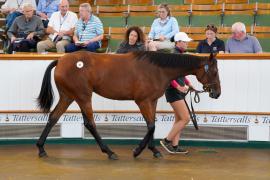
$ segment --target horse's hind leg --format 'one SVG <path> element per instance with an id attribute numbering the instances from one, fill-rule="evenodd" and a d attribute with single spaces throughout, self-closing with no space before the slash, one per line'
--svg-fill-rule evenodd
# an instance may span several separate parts
<path id="1" fill-rule="evenodd" d="M 154 144 L 153 139 L 155 128 L 155 114 L 157 101 L 152 101 L 154 102 L 148 101 L 144 101 L 142 102 L 136 102 L 138 105 L 143 116 L 147 123 L 147 126 L 148 130 L 145 136 L 141 142 L 140 143 L 138 147 L 134 150 L 133 155 L 135 157 L 137 157 L 143 150 L 146 147 L 147 143 L 149 148 L 153 153 L 154 157 L 160 157 L 162 156 L 160 152 L 155 148 Z"/>
<path id="2" fill-rule="evenodd" d="M 94 121 L 92 107 L 91 102 L 87 101 L 89 102 L 84 102 L 78 103 L 81 108 L 82 113 L 84 121 L 84 126 L 88 129 L 95 139 L 99 146 L 102 152 L 107 154 L 109 159 L 116 160 L 118 159 L 118 156 L 113 152 L 110 149 L 106 144 L 104 144 L 99 134 L 96 129 L 96 126 Z"/>
<path id="3" fill-rule="evenodd" d="M 67 109 L 69 106 L 73 101 L 73 100 L 65 96 L 61 96 L 60 94 L 60 98 L 59 101 L 57 105 L 54 109 L 49 115 L 49 118 L 47 123 L 39 139 L 36 144 L 39 150 L 39 157 L 43 157 L 47 156 L 47 154 L 44 148 L 44 146 L 46 139 L 52 128 L 57 122 L 61 116 Z"/>

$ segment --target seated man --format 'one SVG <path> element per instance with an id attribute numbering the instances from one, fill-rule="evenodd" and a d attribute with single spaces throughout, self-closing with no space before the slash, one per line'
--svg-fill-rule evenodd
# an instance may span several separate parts
<path id="1" fill-rule="evenodd" d="M 36 12 L 38 16 L 40 16 L 43 22 L 44 27 L 47 28 L 49 21 L 49 19 L 53 13 L 58 11 L 58 7 L 60 2 L 60 0 L 39 0 L 37 8 L 37 12 Z"/>
<path id="2" fill-rule="evenodd" d="M 68 11 L 69 7 L 69 3 L 68 0 L 62 0 L 59 6 L 60 11 L 53 13 L 51 17 L 48 25 L 47 32 L 48 33 L 50 34 L 48 39 L 44 41 L 39 42 L 37 45 L 37 51 L 40 52 L 44 52 L 49 49 L 52 48 L 56 47 L 58 53 L 64 53 L 65 51 L 65 46 L 69 44 L 73 35 L 76 23 L 78 19 L 76 14 L 70 11 Z"/>
<path id="3" fill-rule="evenodd" d="M 36 1 L 34 0 L 6 0 L 5 4 L 3 4 L 1 8 L 1 12 L 7 14 L 6 21 L 6 29 L 9 29 L 16 17 L 21 16 L 22 14 L 22 6 L 24 3 L 28 3 L 32 4 L 33 8 L 36 9 Z"/>
<path id="4" fill-rule="evenodd" d="M 38 16 L 34 15 L 34 9 L 32 5 L 28 3 L 27 3 L 25 4 L 24 4 L 22 9 L 23 15 L 18 17 L 14 20 L 14 22 L 10 28 L 7 33 L 8 36 L 11 40 L 11 44 L 9 50 L 9 54 L 13 51 L 29 52 L 31 48 L 35 48 L 38 40 L 44 35 L 44 28 L 41 20 Z"/>
<path id="5" fill-rule="evenodd" d="M 256 37 L 252 36 L 246 34 L 246 29 L 245 25 L 241 22 L 237 22 L 232 25 L 232 37 L 228 39 L 226 45 L 225 49 L 226 53 L 262 53 L 262 48 L 259 42 Z"/>
<path id="6" fill-rule="evenodd" d="M 72 52 L 77 51 L 81 49 L 85 49 L 92 52 L 101 47 L 101 41 L 103 38 L 103 33 L 104 33 L 103 29 L 103 25 L 98 17 L 97 17 L 92 14 L 91 7 L 89 3 L 82 3 L 79 8 L 80 18 L 77 23 L 75 28 L 75 32 L 73 38 L 74 43 L 70 44 L 65 48 L 67 53 L 68 52 Z"/>

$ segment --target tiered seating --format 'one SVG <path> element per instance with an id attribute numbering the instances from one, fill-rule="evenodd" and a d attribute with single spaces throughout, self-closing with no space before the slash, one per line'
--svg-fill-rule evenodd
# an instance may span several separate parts
<path id="1" fill-rule="evenodd" d="M 143 26 L 148 25 L 153 23 L 153 21 L 156 17 L 156 13 L 157 7 L 155 6 L 139 6 L 129 5 L 128 8 L 128 12 L 127 25 L 130 26 L 135 26 L 133 25 L 139 26 Z"/>
<path id="2" fill-rule="evenodd" d="M 191 8 L 191 26 L 205 26 L 208 24 L 214 24 L 218 27 L 221 23 L 222 5 L 223 4 L 218 4 L 216 5 L 192 5 Z"/>
<path id="3" fill-rule="evenodd" d="M 255 19 L 256 25 L 263 26 L 270 26 L 270 3 L 258 3 L 256 9 L 256 14 Z"/>
<path id="4" fill-rule="evenodd" d="M 189 5 L 175 5 L 170 7 L 173 18 L 174 16 L 177 19 L 179 26 L 188 26 L 190 23 L 190 10 L 191 6 Z M 146 26 L 148 26 L 147 24 Z"/>
<path id="5" fill-rule="evenodd" d="M 96 13 L 95 13 L 100 19 L 103 23 L 103 26 L 106 27 L 112 26 L 115 27 L 122 27 L 126 26 L 126 20 L 128 9 L 128 7 L 126 6 L 97 6 L 96 9 Z"/>
<path id="6" fill-rule="evenodd" d="M 223 13 L 224 15 L 222 24 L 225 26 L 231 26 L 233 23 L 241 21 L 242 22 L 248 26 L 254 24 L 254 14 L 256 6 L 256 4 L 225 4 L 225 6 L 223 10 Z"/>
<path id="7" fill-rule="evenodd" d="M 269 52 L 270 52 L 270 26 L 255 26 L 253 30 L 254 36 L 256 36 L 258 39 L 263 48 L 264 51 Z"/>

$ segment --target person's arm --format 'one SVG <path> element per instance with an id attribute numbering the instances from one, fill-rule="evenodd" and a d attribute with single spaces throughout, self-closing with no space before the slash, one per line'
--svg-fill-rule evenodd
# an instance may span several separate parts
<path id="1" fill-rule="evenodd" d="M 8 36 L 11 40 L 12 43 L 16 38 L 15 34 L 16 34 L 18 28 L 16 18 L 11 26 L 8 30 L 7 34 Z"/>
<path id="2" fill-rule="evenodd" d="M 224 53 L 225 51 L 225 45 L 223 40 L 219 40 L 221 41 L 221 44 L 219 48 L 218 46 L 218 52 L 220 53 Z"/>
<path id="3" fill-rule="evenodd" d="M 179 32 L 179 28 L 177 20 L 173 17 L 171 17 L 172 19 L 171 18 L 172 24 L 172 31 L 168 33 L 165 35 L 164 35 L 167 40 L 171 40 L 169 39 L 175 35 L 175 34 Z"/>
<path id="4" fill-rule="evenodd" d="M 228 39 L 225 46 L 225 53 L 230 53 L 229 44 L 229 39 Z"/>
<path id="5" fill-rule="evenodd" d="M 53 34 L 58 32 L 54 30 L 53 27 L 49 26 L 48 26 L 46 30 L 47 35 L 48 34 Z"/>
<path id="6" fill-rule="evenodd" d="M 149 40 L 153 40 L 154 38 L 154 33 L 155 23 L 155 19 L 153 23 L 152 23 L 150 31 L 148 37 Z"/>
<path id="7" fill-rule="evenodd" d="M 79 34 L 78 35 L 77 31 L 75 27 L 75 31 L 73 36 L 73 40 L 76 45 L 76 42 L 80 41 L 79 40 L 78 36 Z"/>
<path id="8" fill-rule="evenodd" d="M 202 47 L 202 41 L 200 41 L 196 48 L 196 52 L 199 53 L 203 52 L 201 51 Z"/>
<path id="9" fill-rule="evenodd" d="M 74 32 L 75 28 L 71 28 L 70 30 L 66 31 L 61 31 L 57 34 L 61 36 L 67 35 L 65 36 L 73 36 L 74 34 Z"/>
<path id="10" fill-rule="evenodd" d="M 262 53 L 262 48 L 257 38 L 255 36 L 254 38 L 254 44 L 253 42 L 254 53 Z"/>
<path id="11" fill-rule="evenodd" d="M 184 85 L 186 86 L 182 86 L 178 83 L 176 82 L 178 81 L 175 80 L 171 81 L 171 86 L 178 90 L 179 91 L 185 93 L 188 91 L 188 86 Z"/>
<path id="12" fill-rule="evenodd" d="M 34 35 L 39 35 L 41 38 L 44 34 L 44 26 L 41 20 L 39 18 L 37 21 L 38 24 L 35 33 L 34 31 Z"/>

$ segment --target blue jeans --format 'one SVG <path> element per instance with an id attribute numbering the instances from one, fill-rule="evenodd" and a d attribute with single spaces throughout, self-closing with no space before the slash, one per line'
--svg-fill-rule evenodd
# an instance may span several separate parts
<path id="1" fill-rule="evenodd" d="M 94 43 L 89 43 L 86 47 L 80 46 L 76 46 L 75 43 L 72 43 L 66 46 L 65 48 L 65 52 L 74 52 L 82 49 L 86 49 L 88 51 L 93 52 L 97 51 L 95 50 L 101 47 L 100 46 L 99 42 L 92 42 Z"/>
<path id="2" fill-rule="evenodd" d="M 9 29 L 14 21 L 16 17 L 23 15 L 22 13 L 15 11 L 15 12 L 8 14 L 6 18 L 6 29 Z"/>

